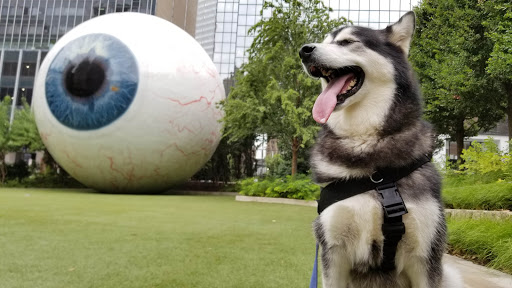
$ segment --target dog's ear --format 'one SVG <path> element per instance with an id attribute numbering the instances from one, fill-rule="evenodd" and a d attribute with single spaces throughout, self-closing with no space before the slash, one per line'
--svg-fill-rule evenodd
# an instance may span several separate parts
<path id="1" fill-rule="evenodd" d="M 387 34 L 390 41 L 402 49 L 405 55 L 408 55 L 411 41 L 414 33 L 415 27 L 415 13 L 411 11 L 402 16 L 399 21 L 387 27 L 385 30 Z"/>

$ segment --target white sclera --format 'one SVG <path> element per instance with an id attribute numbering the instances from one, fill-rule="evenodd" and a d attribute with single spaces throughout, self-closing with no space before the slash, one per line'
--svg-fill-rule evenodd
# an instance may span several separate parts
<path id="1" fill-rule="evenodd" d="M 157 17 L 138 13 L 115 13 L 98 17 L 83 23 L 64 35 L 49 52 L 42 64 L 35 83 L 33 102 L 36 122 L 43 141 L 51 155 L 69 174 L 88 187 L 107 192 L 130 193 L 145 193 L 165 190 L 188 179 L 204 165 L 216 149 L 221 136 L 219 119 L 224 115 L 215 105 L 226 96 L 222 81 L 212 61 L 200 45 L 188 34 L 173 24 Z M 64 125 L 56 119 L 50 110 L 45 95 L 45 84 L 48 68 L 59 51 L 70 42 L 82 36 L 97 33 L 107 34 L 116 37 L 130 49 L 136 59 L 139 72 L 139 81 L 136 96 L 126 112 L 108 125 L 95 130 L 75 130 Z"/>

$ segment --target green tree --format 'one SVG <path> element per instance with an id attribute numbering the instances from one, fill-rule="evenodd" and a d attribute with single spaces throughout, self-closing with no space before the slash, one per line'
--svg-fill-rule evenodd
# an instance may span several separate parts
<path id="1" fill-rule="evenodd" d="M 0 100 L 0 183 L 4 183 L 6 175 L 6 168 L 5 157 L 9 150 L 9 145 L 8 147 L 9 139 L 9 130 L 10 126 L 9 119 L 11 104 L 11 97 L 7 96 Z"/>
<path id="2" fill-rule="evenodd" d="M 33 152 L 45 149 L 44 145 L 41 139 L 36 126 L 35 119 L 30 107 L 24 98 L 22 99 L 23 107 L 24 108 L 15 110 L 14 122 L 11 125 L 9 118 L 12 100 L 10 96 L 6 96 L 0 103 L 0 179 L 2 184 L 6 178 L 7 169 L 5 161 L 5 157 L 8 152 L 19 151 L 24 148 L 32 152 Z"/>
<path id="3" fill-rule="evenodd" d="M 411 50 L 410 58 L 421 81 L 421 86 L 425 101 L 425 115 L 434 125 L 439 134 L 448 134 L 457 144 L 457 154 L 460 158 L 463 148 L 464 138 L 476 135 L 479 131 L 491 129 L 503 116 L 502 103 L 499 89 L 486 73 L 486 64 L 493 47 L 491 39 L 485 36 L 486 30 L 484 26 L 485 14 L 477 1 L 459 0 L 431 0 L 422 2 L 415 10 L 417 17 L 417 27 Z"/>
<path id="4" fill-rule="evenodd" d="M 470 147 L 464 150 L 461 157 L 466 161 L 461 165 L 464 170 L 464 173 L 469 174 L 482 174 L 504 172 L 509 164 L 510 160 L 510 155 L 502 152 L 492 138 L 485 139 L 483 144 L 473 141 Z"/>
<path id="5" fill-rule="evenodd" d="M 504 92 L 504 97 L 506 105 L 506 112 L 508 116 L 508 121 L 509 141 L 512 136 L 512 5 L 509 0 L 497 0 L 495 1 L 479 1 L 485 10 L 486 19 L 483 23 L 488 30 L 487 35 L 493 42 L 492 51 L 488 60 L 487 72 L 499 83 L 500 87 Z"/>
<path id="6" fill-rule="evenodd" d="M 249 137 L 235 141 L 229 141 L 228 137 L 223 137 L 220 142 L 216 150 L 210 159 L 192 178 L 194 180 L 210 180 L 216 182 L 222 182 L 226 183 L 234 179 L 240 179 L 246 177 L 252 177 L 255 171 L 253 150 L 254 138 Z"/>
<path id="7" fill-rule="evenodd" d="M 225 125 L 225 133 L 234 140 L 241 139 L 257 134 L 267 134 L 270 138 L 276 138 L 290 148 L 292 157 L 291 174 L 295 176 L 297 169 L 298 150 L 311 144 L 318 130 L 311 115 L 313 104 L 321 89 L 318 81 L 310 78 L 304 73 L 298 53 L 301 46 L 308 43 L 321 41 L 327 33 L 335 28 L 347 23 L 346 19 L 330 19 L 329 14 L 330 9 L 325 6 L 321 0 L 284 0 L 277 3 L 269 1 L 264 2 L 260 16 L 265 11 L 271 11 L 271 17 L 265 18 L 261 20 L 248 31 L 256 36 L 251 46 L 247 51 L 248 61 L 236 73 L 236 84 L 230 93 L 228 99 L 223 103 L 226 114 L 224 119 Z"/>
<path id="8" fill-rule="evenodd" d="M 11 127 L 9 143 L 10 148 L 16 151 L 18 151 L 23 148 L 27 149 L 31 152 L 39 151 L 46 149 L 43 143 L 37 128 L 35 120 L 34 115 L 30 107 L 25 98 L 22 99 L 23 109 L 17 109 L 15 112 L 14 120 Z"/>

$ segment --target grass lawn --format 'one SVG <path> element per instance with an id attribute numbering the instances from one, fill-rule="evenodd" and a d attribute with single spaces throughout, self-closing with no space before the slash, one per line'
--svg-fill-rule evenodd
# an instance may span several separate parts
<path id="1" fill-rule="evenodd" d="M 512 183 L 502 182 L 498 182 L 487 184 L 478 184 L 463 186 L 452 185 L 449 181 L 445 181 L 445 186 L 442 192 L 443 200 L 447 208 L 482 210 L 498 210 L 503 209 L 512 210 Z"/>
<path id="2" fill-rule="evenodd" d="M 0 196 L 0 287 L 74 287 L 177 287 L 238 287 L 307 287 L 314 259 L 314 240 L 311 230 L 311 224 L 316 215 L 316 209 L 312 207 L 270 204 L 237 202 L 231 197 L 161 195 L 157 196 L 113 195 L 93 193 L 87 190 L 63 190 L 11 189 L 1 188 Z"/>
<path id="3" fill-rule="evenodd" d="M 472 260 L 493 268 L 501 270 L 508 273 L 512 273 L 512 218 L 499 220 L 489 219 L 465 219 L 458 217 L 447 217 L 448 230 L 450 247 L 453 253 L 457 255 L 461 255 Z"/>

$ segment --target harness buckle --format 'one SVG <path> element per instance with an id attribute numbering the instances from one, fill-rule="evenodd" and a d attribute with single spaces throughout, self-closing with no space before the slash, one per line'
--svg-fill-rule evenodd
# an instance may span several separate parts
<path id="1" fill-rule="evenodd" d="M 377 191 L 381 198 L 379 199 L 384 210 L 385 216 L 387 218 L 391 218 L 400 216 L 408 213 L 407 209 L 395 183 L 391 183 L 391 184 L 380 186 L 376 188 Z"/>
<path id="2" fill-rule="evenodd" d="M 384 223 L 382 226 L 382 230 L 384 235 L 385 235 L 386 240 L 390 241 L 394 241 L 399 242 L 403 234 L 405 234 L 405 226 L 403 222 L 398 222 L 396 223 Z"/>

